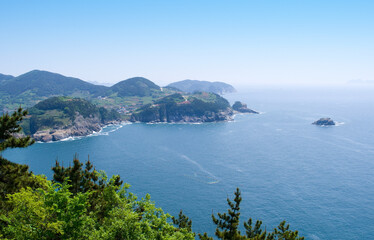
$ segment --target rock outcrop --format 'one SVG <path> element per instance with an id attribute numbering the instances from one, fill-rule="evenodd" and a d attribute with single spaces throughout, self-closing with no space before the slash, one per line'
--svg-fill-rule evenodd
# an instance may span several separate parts
<path id="1" fill-rule="evenodd" d="M 130 121 L 135 122 L 139 122 L 156 123 L 160 122 L 175 123 L 199 123 L 208 122 L 227 121 L 232 120 L 233 111 L 228 101 L 217 94 L 203 92 L 205 93 L 195 93 L 194 95 L 184 96 L 179 93 L 173 94 L 158 100 L 152 104 L 148 104 L 136 110 L 131 116 Z"/>
<path id="2" fill-rule="evenodd" d="M 194 112 L 189 112 L 189 113 L 182 111 L 168 111 L 164 108 L 154 107 L 153 109 L 149 109 L 141 114 L 135 114 L 131 115 L 130 121 L 135 122 L 158 123 L 164 122 L 167 123 L 197 123 L 212 122 L 225 121 L 229 121 L 233 120 L 232 115 L 233 117 L 233 112 L 229 107 L 225 110 L 217 111 L 218 112 L 212 111 L 206 111 L 202 114 Z"/>
<path id="3" fill-rule="evenodd" d="M 39 130 L 31 136 L 37 141 L 46 142 L 54 141 L 58 141 L 69 137 L 76 136 L 86 136 L 91 134 L 95 132 L 99 132 L 106 124 L 114 123 L 119 123 L 119 121 L 114 121 L 103 124 L 97 116 L 92 117 L 88 118 L 83 118 L 83 115 L 77 114 L 74 119 L 73 124 L 66 126 L 62 128 L 57 128 L 45 130 Z"/>
<path id="4" fill-rule="evenodd" d="M 320 126 L 332 126 L 337 124 L 330 118 L 320 118 L 320 119 L 312 123 L 312 124 Z"/>
<path id="5" fill-rule="evenodd" d="M 253 110 L 248 108 L 247 105 L 248 104 L 245 104 L 239 101 L 236 101 L 233 105 L 232 107 L 234 111 L 236 111 L 242 113 L 248 113 L 259 114 L 259 112 Z"/>

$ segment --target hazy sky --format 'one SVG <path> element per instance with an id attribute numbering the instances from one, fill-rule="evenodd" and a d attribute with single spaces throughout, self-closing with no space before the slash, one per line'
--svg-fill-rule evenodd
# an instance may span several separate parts
<path id="1" fill-rule="evenodd" d="M 343 83 L 353 79 L 374 80 L 374 1 L 315 0 L 245 0 L 241 1 L 229 0 L 176 0 L 172 1 L 150 0 L 115 1 L 73 0 L 48 1 L 24 0 L 0 0 L 0 73 L 16 75 L 35 69 L 46 70 L 80 78 L 87 81 L 108 82 L 114 83 L 135 76 L 143 76 L 161 85 L 185 79 L 194 79 L 214 81 L 224 81 L 235 85 L 254 84 L 272 84 L 295 83 L 303 84 L 320 83 Z"/>

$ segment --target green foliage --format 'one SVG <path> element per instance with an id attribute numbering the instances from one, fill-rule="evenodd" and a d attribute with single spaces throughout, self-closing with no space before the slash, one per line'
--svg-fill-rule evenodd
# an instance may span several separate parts
<path id="1" fill-rule="evenodd" d="M 99 111 L 101 117 L 101 121 L 102 123 L 106 123 L 110 121 L 117 120 L 119 120 L 121 117 L 119 113 L 116 110 L 112 109 L 110 111 L 103 107 L 101 107 L 100 106 Z"/>
<path id="2" fill-rule="evenodd" d="M 39 130 L 48 129 L 65 126 L 71 124 L 75 119 L 77 113 L 86 118 L 90 118 L 97 117 L 101 123 L 107 123 L 114 120 L 119 120 L 121 117 L 119 113 L 113 109 L 109 111 L 103 107 L 98 107 L 86 100 L 78 98 L 63 97 L 52 97 L 40 102 L 29 110 L 31 117 L 23 123 L 25 134 L 33 134 Z"/>
<path id="3" fill-rule="evenodd" d="M 49 97 L 55 95 L 70 95 L 76 92 L 86 92 L 97 95 L 103 93 L 107 88 L 107 87 L 96 85 L 83 81 L 79 79 L 70 77 L 66 77 L 62 75 L 50 72 L 44 71 L 34 70 L 14 78 L 12 78 L 6 81 L 3 81 L 0 92 L 8 93 L 12 96 L 16 96 L 29 91 L 33 94 L 40 96 Z"/>
<path id="4" fill-rule="evenodd" d="M 11 194 L 16 192 L 23 188 L 29 187 L 34 188 L 44 187 L 45 185 L 44 181 L 44 177 L 39 175 L 35 175 L 29 172 L 29 167 L 26 165 L 24 165 L 13 163 L 1 157 L 0 158 L 0 213 L 4 206 L 4 202 L 8 194 Z"/>
<path id="5" fill-rule="evenodd" d="M 3 202 L 7 194 L 13 193 L 24 187 L 30 186 L 33 187 L 39 187 L 44 184 L 41 184 L 41 177 L 36 176 L 29 172 L 27 165 L 22 165 L 13 163 L 5 159 L 0 156 L 0 211 L 3 207 Z M 27 147 L 35 142 L 28 136 L 25 137 L 17 136 L 22 130 L 19 122 L 27 115 L 27 111 L 25 111 L 20 108 L 18 110 L 9 115 L 8 112 L 0 117 L 0 153 L 8 148 L 19 148 Z"/>
<path id="6" fill-rule="evenodd" d="M 156 208 L 149 195 L 138 201 L 136 196 L 128 192 L 129 185 L 119 182 L 117 175 L 108 180 L 104 173 L 97 174 L 90 163 L 86 162 L 86 170 L 81 169 L 83 165 L 76 160 L 74 166 L 66 168 L 59 167 L 59 175 L 67 176 L 62 183 L 47 181 L 47 188 L 31 189 L 33 188 L 22 189 L 16 193 L 8 195 L 7 210 L 0 215 L 0 233 L 7 239 L 110 239 L 116 240 L 121 239 L 135 240 L 140 239 L 183 239 L 190 240 L 194 239 L 194 234 L 190 229 L 174 227 L 170 222 L 171 216 Z M 93 183 L 88 188 L 84 181 Z M 93 198 L 99 199 L 93 207 Z M 74 177 L 76 181 L 70 181 L 70 177 Z M 96 177 L 92 177 L 93 172 Z"/>
<path id="7" fill-rule="evenodd" d="M 176 93 L 160 99 L 153 104 L 149 104 L 145 105 L 132 114 L 132 120 L 135 121 L 147 122 L 160 120 L 166 122 L 175 121 L 179 121 L 183 120 L 183 117 L 196 117 L 201 118 L 207 115 L 212 115 L 216 114 L 221 111 L 224 111 L 230 108 L 229 102 L 225 99 L 216 94 L 212 93 L 199 93 L 189 96 L 187 101 L 180 93 Z"/>
<path id="8" fill-rule="evenodd" d="M 18 108 L 18 110 L 14 112 L 10 115 L 7 113 L 0 117 L 0 152 L 8 148 L 15 148 L 19 147 L 21 148 L 26 147 L 34 143 L 30 136 L 22 137 L 17 137 L 16 134 L 20 133 L 22 129 L 19 123 L 27 114 L 27 110 L 22 110 L 22 108 Z"/>
<path id="9" fill-rule="evenodd" d="M 185 101 L 185 98 L 179 93 L 174 93 L 176 94 L 172 94 L 168 96 L 162 98 L 156 101 L 155 100 L 155 104 L 169 104 L 181 102 Z"/>
<path id="10" fill-rule="evenodd" d="M 217 228 L 215 234 L 219 239 L 229 239 L 236 240 L 245 239 L 241 234 L 239 230 L 238 229 L 239 225 L 240 211 L 241 194 L 238 188 L 236 189 L 235 195 L 234 202 L 230 201 L 229 197 L 228 199 L 227 197 L 227 202 L 230 208 L 228 209 L 228 213 L 218 213 L 218 218 L 216 218 L 213 214 L 212 217 L 213 221 L 217 226 Z"/>
<path id="11" fill-rule="evenodd" d="M 184 215 L 182 210 L 180 210 L 180 212 L 178 216 L 178 218 L 174 217 L 172 217 L 173 223 L 174 224 L 180 228 L 185 228 L 190 231 L 192 230 L 192 220 L 191 220 L 185 215 Z"/>
<path id="12" fill-rule="evenodd" d="M 130 96 L 138 96 L 142 97 L 147 96 L 151 96 L 154 91 L 159 91 L 160 89 L 161 88 L 149 80 L 141 77 L 134 77 L 136 78 L 131 78 L 120 82 L 114 85 L 109 90 L 113 93 L 117 93 L 119 97 Z"/>
<path id="13" fill-rule="evenodd" d="M 97 115 L 99 112 L 98 108 L 93 104 L 89 102 L 86 100 L 78 98 L 56 97 L 52 97 L 50 98 L 40 102 L 34 106 L 36 108 L 40 110 L 60 110 L 64 112 L 66 114 L 73 120 L 77 111 L 80 114 L 85 118 L 92 116 Z"/>
<path id="14" fill-rule="evenodd" d="M 262 221 L 257 220 L 254 226 L 252 226 L 252 221 L 251 217 L 247 222 L 244 223 L 244 227 L 246 231 L 246 235 L 242 235 L 239 229 L 240 217 L 240 204 L 242 200 L 240 190 L 237 188 L 234 194 L 236 196 L 232 202 L 228 197 L 227 202 L 230 208 L 229 208 L 227 213 L 218 213 L 216 218 L 212 213 L 212 219 L 214 223 L 217 227 L 215 233 L 218 238 L 224 240 L 304 240 L 304 237 L 300 237 L 297 231 L 293 231 L 289 229 L 290 226 L 284 221 L 281 222 L 278 227 L 273 230 L 273 232 L 269 233 L 265 230 L 264 231 L 261 229 Z M 207 233 L 202 234 L 197 234 L 201 240 L 213 240 L 213 238 L 209 237 Z"/>

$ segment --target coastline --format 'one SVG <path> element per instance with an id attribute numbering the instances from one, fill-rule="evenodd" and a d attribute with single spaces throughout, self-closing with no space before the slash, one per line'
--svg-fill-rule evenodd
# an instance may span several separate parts
<path id="1" fill-rule="evenodd" d="M 54 143 L 68 141 L 72 141 L 77 140 L 88 137 L 100 136 L 101 135 L 106 135 L 119 129 L 126 125 L 132 124 L 132 122 L 126 121 L 120 121 L 116 122 L 111 122 L 107 124 L 104 124 L 101 126 L 99 131 L 96 131 L 92 130 L 89 134 L 75 135 L 69 135 L 65 137 L 58 140 L 54 140 L 46 141 L 37 140 L 36 143 Z M 109 127 L 113 127 L 115 128 L 108 131 L 104 131 L 108 128 L 111 128 Z"/>
<path id="2" fill-rule="evenodd" d="M 149 122 L 135 121 L 112 121 L 106 124 L 100 124 L 98 131 L 87 129 L 84 133 L 80 134 L 67 134 L 61 138 L 54 140 L 51 136 L 48 141 L 44 141 L 39 138 L 38 141 L 36 138 L 36 143 L 52 143 L 78 140 L 86 137 L 90 137 L 103 135 L 107 135 L 111 132 L 113 132 L 121 128 L 126 125 L 133 124 L 139 124 L 139 123 L 151 125 L 164 124 L 169 124 L 182 125 L 186 124 L 197 125 L 213 123 L 230 122 L 234 122 L 237 115 L 258 114 L 264 114 L 261 112 L 256 113 L 250 112 L 245 112 L 233 111 L 233 115 L 230 115 L 228 119 L 215 121 L 177 121 L 167 122 L 153 121 Z M 66 133 L 70 129 L 55 129 L 53 130 L 43 130 L 50 133 L 47 134 L 49 135 L 58 131 L 62 131 Z M 114 126 L 114 129 L 108 130 L 110 131 L 105 131 L 106 129 Z"/>

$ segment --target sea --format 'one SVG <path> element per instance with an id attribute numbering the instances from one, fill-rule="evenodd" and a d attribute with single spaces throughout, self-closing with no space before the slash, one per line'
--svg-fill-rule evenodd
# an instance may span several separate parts
<path id="1" fill-rule="evenodd" d="M 242 193 L 241 212 L 241 224 L 250 218 L 262 221 L 267 230 L 271 230 L 284 220 L 295 230 L 299 230 L 300 235 L 312 240 L 329 239 L 372 239 L 374 227 L 374 85 L 362 85 L 349 84 L 341 86 L 297 86 L 258 86 L 240 89 L 235 93 L 224 95 L 231 103 L 237 100 L 247 103 L 250 108 L 258 111 L 262 114 L 239 114 L 230 122 L 195 124 L 147 124 L 139 123 L 108 126 L 100 132 L 87 137 L 74 138 L 52 143 L 37 143 L 25 149 L 12 149 L 2 153 L 5 158 L 18 163 L 28 164 L 34 173 L 46 175 L 51 180 L 52 170 L 56 160 L 68 166 L 76 153 L 81 161 L 90 159 L 97 169 L 104 170 L 109 176 L 119 174 L 123 180 L 131 185 L 130 191 L 142 199 L 148 192 L 156 205 L 172 215 L 177 215 L 181 209 L 190 218 L 195 232 L 207 232 L 213 237 L 215 228 L 210 215 L 228 211 L 227 198 L 233 199 L 237 186 Z M 329 127 L 321 127 L 310 124 L 322 117 L 330 117 L 339 124 Z"/>

